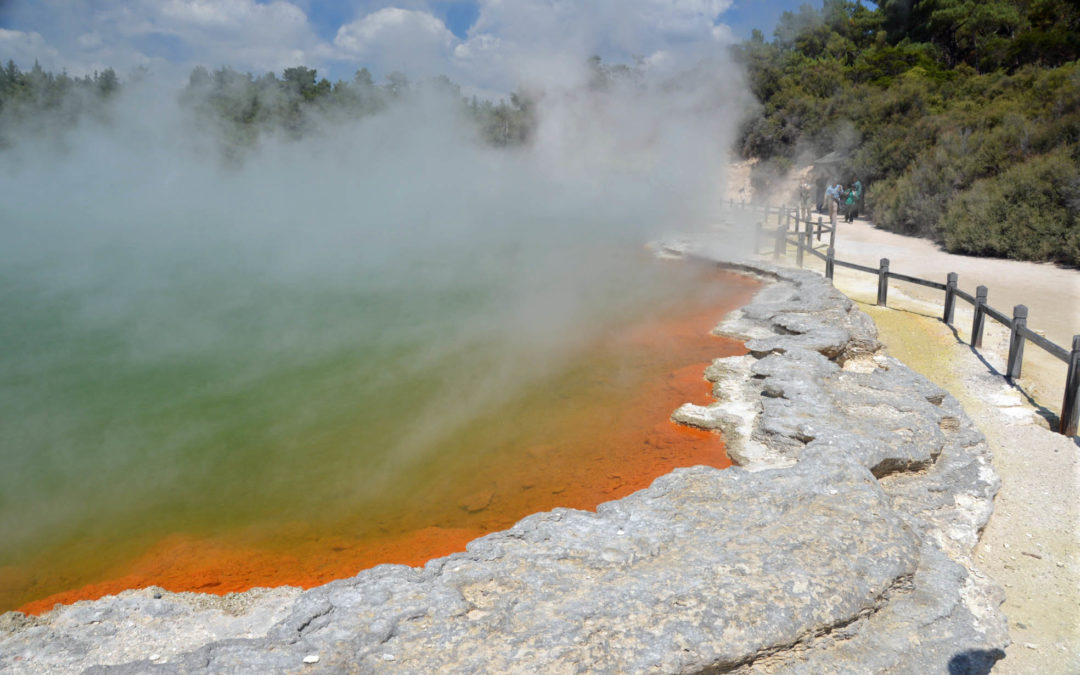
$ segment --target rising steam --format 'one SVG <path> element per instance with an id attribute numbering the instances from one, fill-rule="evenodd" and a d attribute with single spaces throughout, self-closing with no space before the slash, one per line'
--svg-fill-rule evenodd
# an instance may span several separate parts
<path id="1" fill-rule="evenodd" d="M 452 431 L 561 366 L 590 336 L 634 309 L 664 300 L 662 283 L 635 270 L 643 244 L 659 232 L 696 230 L 708 224 L 723 178 L 740 89 L 717 63 L 655 81 L 648 76 L 595 91 L 587 86 L 536 88 L 537 126 L 529 144 L 499 149 L 483 142 L 453 94 L 422 88 L 373 117 L 318 122 L 316 131 L 298 140 L 267 134 L 239 159 L 224 160 L 220 142 L 171 91 L 155 90 L 149 81 L 125 86 L 106 116 L 20 137 L 0 154 L 5 196 L 0 203 L 0 309 L 5 317 L 0 342 L 2 456 L 0 528 L 7 563 L 45 549 L 49 541 L 75 533 L 102 538 L 152 512 L 160 529 L 182 528 L 204 510 L 225 509 L 222 491 L 240 491 L 253 512 L 272 503 L 298 512 L 323 508 L 327 498 L 295 494 L 289 486 L 297 476 L 311 476 L 335 498 L 348 491 L 378 496 L 401 465 L 428 461 Z M 360 469 L 341 456 L 368 456 Z M 232 506 L 219 519 L 244 521 Z"/>

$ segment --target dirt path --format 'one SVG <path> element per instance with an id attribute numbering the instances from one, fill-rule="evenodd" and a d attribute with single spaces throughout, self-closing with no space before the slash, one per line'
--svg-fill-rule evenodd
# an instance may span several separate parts
<path id="1" fill-rule="evenodd" d="M 876 267 L 881 258 L 889 258 L 891 271 L 944 282 L 948 272 L 959 273 L 959 288 L 973 294 L 978 285 L 988 286 L 988 303 L 1009 316 L 1015 305 L 1025 304 L 1029 309 L 1028 326 L 1066 349 L 1071 348 L 1072 336 L 1080 333 L 1080 271 L 1045 264 L 955 255 L 944 252 L 927 240 L 899 235 L 877 229 L 864 221 L 839 224 L 836 243 L 837 256 L 844 260 Z M 1037 347 L 1028 346 L 1025 351 L 1022 376 L 1018 382 L 1021 392 L 1045 408 L 1044 414 L 1059 412 L 1064 390 L 1065 364 Z M 903 308 L 905 298 L 927 301 L 935 308 L 929 312 L 941 314 L 942 292 L 915 285 L 890 280 L 890 303 Z M 876 287 L 872 278 L 863 273 L 844 270 L 838 277 L 838 282 L 860 290 L 862 299 L 873 302 L 876 297 Z M 971 313 L 970 304 L 959 302 L 955 325 L 965 341 L 970 337 Z M 998 328 L 998 323 L 988 320 L 988 324 Z M 869 291 L 861 290 L 869 281 Z"/>
<path id="2" fill-rule="evenodd" d="M 1014 387 L 1002 377 L 1008 350 L 1008 331 L 988 319 L 983 348 L 979 353 L 967 347 L 972 314 L 965 302 L 958 303 L 953 329 L 940 320 L 943 293 L 908 284 L 890 281 L 889 308 L 876 308 L 876 276 L 838 268 L 834 283 L 874 318 L 889 352 L 955 395 L 989 440 L 1002 484 L 992 517 L 975 552 L 980 568 L 1006 587 L 1004 606 L 1013 642 L 994 673 L 1080 673 L 1080 440 L 1051 433 L 1048 422 L 1060 409 L 1065 373 L 1065 364 L 1030 346 L 1026 349 L 1022 377 Z M 875 267 L 882 256 L 890 259 L 892 271 L 943 281 L 950 270 L 959 274 L 961 288 L 972 293 L 977 285 L 988 285 L 990 305 L 1009 314 L 1016 303 L 1029 306 L 1029 325 L 1060 345 L 1069 347 L 1072 334 L 1080 334 L 1080 272 L 1039 264 L 951 255 L 937 249 L 931 242 L 877 230 L 865 222 L 839 225 L 836 246 L 838 258 Z M 823 267 L 815 260 L 810 269 Z"/>

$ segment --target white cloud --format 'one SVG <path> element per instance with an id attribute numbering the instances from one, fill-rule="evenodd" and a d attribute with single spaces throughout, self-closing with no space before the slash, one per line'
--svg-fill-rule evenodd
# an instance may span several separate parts
<path id="1" fill-rule="evenodd" d="M 77 40 L 78 46 L 84 49 L 97 49 L 104 45 L 104 41 L 99 33 L 95 32 L 81 34 Z"/>
<path id="2" fill-rule="evenodd" d="M 279 0 L 265 4 L 250 0 L 40 0 L 40 4 L 16 3 L 10 18 L 13 23 L 23 21 L 41 26 L 38 37 L 49 44 L 34 47 L 43 52 L 50 50 L 63 65 L 76 72 L 86 72 L 109 65 L 122 73 L 140 65 L 167 66 L 169 62 L 202 63 L 213 67 L 226 65 L 242 70 L 262 72 L 300 64 L 319 52 L 322 44 L 302 10 L 293 4 Z M 8 46 L 0 44 L 0 55 L 22 56 Z"/>
<path id="3" fill-rule="evenodd" d="M 338 47 L 358 52 L 370 51 L 373 47 L 388 39 L 400 38 L 413 39 L 419 37 L 446 47 L 453 41 L 454 37 L 441 20 L 425 12 L 388 7 L 366 16 L 359 20 L 341 27 L 338 32 L 334 42 Z"/>
<path id="4" fill-rule="evenodd" d="M 306 39 L 312 36 L 306 14 L 297 6 L 280 0 L 267 4 L 260 4 L 252 0 L 168 0 L 164 2 L 142 1 L 142 13 L 151 19 L 154 25 L 164 27 L 180 35 L 210 37 L 214 36 L 239 38 L 247 42 L 263 42 L 281 39 Z"/>
<path id="5" fill-rule="evenodd" d="M 4 64 L 10 59 L 25 68 L 29 67 L 36 61 L 40 63 L 42 67 L 48 70 L 58 70 L 65 66 L 63 59 L 58 51 L 47 44 L 39 33 L 4 29 L 0 28 L 0 52 Z"/>
<path id="6" fill-rule="evenodd" d="M 286 24 L 306 24 L 306 16 L 299 8 L 284 2 L 276 2 L 262 6 L 249 0 L 226 0 L 222 1 L 196 0 L 167 0 L 158 4 L 160 15 L 178 25 L 184 25 L 199 29 L 225 29 L 232 30 L 245 23 L 253 21 L 260 22 L 268 19 Z"/>
<path id="7" fill-rule="evenodd" d="M 302 10 L 291 3 L 279 1 L 263 4 L 250 0 L 168 0 L 164 2 L 144 0 L 134 3 L 123 3 L 117 10 L 113 21 L 116 31 L 130 36 L 164 34 L 180 39 L 190 50 L 195 60 L 214 66 L 225 65 L 258 71 L 279 70 L 285 67 L 301 64 L 308 53 L 316 50 L 320 42 Z"/>
<path id="8" fill-rule="evenodd" d="M 471 32 L 475 34 L 492 33 L 523 46 L 545 42 L 596 50 L 630 53 L 652 52 L 661 47 L 684 41 L 695 41 L 709 38 L 716 18 L 731 5 L 731 0 L 595 0 L 586 3 L 568 2 L 557 0 L 481 0 L 479 17 Z"/>
<path id="9" fill-rule="evenodd" d="M 559 0 L 481 0 L 479 16 L 466 43 L 456 51 L 459 58 L 479 53 L 503 66 L 504 75 L 529 81 L 553 81 L 563 84 L 571 84 L 587 76 L 584 66 L 589 57 L 596 54 L 608 61 L 642 60 L 649 63 L 680 67 L 717 54 L 718 43 L 726 42 L 729 34 L 717 29 L 716 18 L 732 4 L 730 0 L 598 0 L 582 3 Z"/>
<path id="10" fill-rule="evenodd" d="M 725 44 L 733 44 L 737 42 L 738 38 L 734 33 L 729 25 L 725 24 L 718 24 L 712 28 L 712 37 L 717 42 Z"/>
<path id="11" fill-rule="evenodd" d="M 586 77 L 585 64 L 590 55 L 599 54 L 607 62 L 637 60 L 654 69 L 677 69 L 719 53 L 719 46 L 732 40 L 731 32 L 716 20 L 731 4 L 729 0 L 479 0 L 478 17 L 465 40 L 458 39 L 436 15 L 426 10 L 425 0 L 401 0 L 391 3 L 386 0 L 358 0 L 356 19 L 339 27 L 332 41 L 320 38 L 305 10 L 312 0 L 276 0 L 266 3 L 245 0 L 13 0 L 8 24 L 19 29 L 0 33 L 0 56 L 31 64 L 36 57 L 44 66 L 82 72 L 113 65 L 121 74 L 139 65 L 164 66 L 170 63 L 227 66 L 259 73 L 301 64 L 316 68 L 325 76 L 332 67 L 343 77 L 363 65 L 379 76 L 398 69 L 415 78 L 444 73 L 473 91 L 507 91 L 521 84 L 571 85 Z"/>
<path id="12" fill-rule="evenodd" d="M 370 64 L 383 71 L 400 70 L 416 77 L 444 74 L 455 68 L 451 62 L 457 39 L 440 19 L 426 12 L 389 7 L 377 11 L 343 26 L 338 30 L 333 42 L 342 57 Z"/>

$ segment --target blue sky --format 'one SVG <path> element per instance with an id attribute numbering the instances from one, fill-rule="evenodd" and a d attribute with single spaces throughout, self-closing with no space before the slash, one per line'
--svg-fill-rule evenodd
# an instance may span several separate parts
<path id="1" fill-rule="evenodd" d="M 760 29 L 766 36 L 770 36 L 778 18 L 785 11 L 796 11 L 802 2 L 798 0 L 738 0 L 719 17 L 720 21 L 730 26 L 737 37 L 747 39 L 754 28 Z M 430 2 L 434 14 L 441 18 L 451 32 L 459 38 L 464 38 L 479 14 L 477 2 L 454 0 L 446 2 Z M 355 10 L 344 2 L 310 2 L 309 16 L 320 34 L 326 38 L 332 38 L 339 26 L 351 19 Z M 821 2 L 811 2 L 816 8 Z"/>
<path id="2" fill-rule="evenodd" d="M 762 31 L 767 39 L 771 39 L 773 30 L 779 18 L 784 11 L 796 12 L 803 2 L 787 0 L 737 0 L 727 12 L 722 16 L 722 20 L 730 26 L 734 34 L 740 38 L 749 38 L 752 30 L 756 28 Z M 821 7 L 820 1 L 809 3 L 816 7 Z"/>
<path id="3" fill-rule="evenodd" d="M 397 69 L 419 78 L 443 74 L 477 91 L 507 91 L 523 81 L 565 81 L 593 53 L 609 61 L 637 60 L 651 68 L 670 69 L 719 55 L 727 43 L 748 37 L 754 27 L 770 36 L 781 12 L 797 9 L 801 2 L 785 0 L 603 0 L 575 3 L 535 0 L 0 0 L 0 59 L 29 67 L 36 60 L 53 71 L 63 68 L 76 75 L 114 66 L 121 75 L 140 66 L 159 72 L 181 72 L 197 64 L 213 68 L 225 65 L 259 74 L 303 63 L 332 78 L 349 78 L 358 67 L 368 67 L 378 78 Z"/>

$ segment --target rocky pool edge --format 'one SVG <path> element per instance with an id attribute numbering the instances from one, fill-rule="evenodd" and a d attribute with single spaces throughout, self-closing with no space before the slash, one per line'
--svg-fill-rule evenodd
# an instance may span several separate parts
<path id="1" fill-rule="evenodd" d="M 761 277 L 768 282 L 749 305 L 728 315 L 716 331 L 746 341 L 749 355 L 716 359 L 706 372 L 718 401 L 710 406 L 684 405 L 672 415 L 677 422 L 723 431 L 736 468 L 681 468 L 657 479 L 650 487 L 589 512 L 561 508 L 528 516 L 509 529 L 474 540 L 465 552 L 430 561 L 422 569 L 386 564 L 305 592 L 294 588 L 260 589 L 222 597 L 142 589 L 59 608 L 38 618 L 11 612 L 0 617 L 0 669 L 23 672 L 459 672 L 986 672 L 1008 645 L 1002 589 L 975 567 L 970 554 L 990 515 L 999 484 L 985 440 L 952 396 L 883 352 L 872 320 L 818 274 L 712 255 L 689 242 L 667 242 L 662 249 Z"/>

